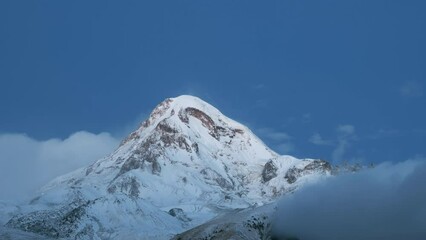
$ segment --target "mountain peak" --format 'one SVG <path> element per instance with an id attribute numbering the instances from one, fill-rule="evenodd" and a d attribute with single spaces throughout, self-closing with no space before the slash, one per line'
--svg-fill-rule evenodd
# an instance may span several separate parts
<path id="1" fill-rule="evenodd" d="M 123 145 L 133 140 L 138 139 L 157 130 L 171 130 L 183 133 L 188 132 L 187 128 L 192 128 L 196 135 L 199 135 L 203 128 L 194 128 L 200 123 L 214 138 L 218 139 L 223 131 L 227 129 L 232 131 L 241 133 L 245 131 L 249 131 L 245 126 L 230 119 L 225 116 L 217 109 L 208 103 L 197 97 L 188 95 L 181 95 L 181 96 L 166 99 L 156 106 L 149 116 L 140 126 L 137 130 L 131 133 L 128 137 L 124 139 L 121 145 Z"/>
<path id="2" fill-rule="evenodd" d="M 204 160 L 222 158 L 224 152 L 228 152 L 235 153 L 239 152 L 248 157 L 239 157 L 239 161 L 246 159 L 256 162 L 257 161 L 277 157 L 278 155 L 270 149 L 245 126 L 225 116 L 217 109 L 211 105 L 197 97 L 187 95 L 184 95 L 173 98 L 167 98 L 155 107 L 148 119 L 145 120 L 138 129 L 129 135 L 122 143 L 118 151 L 122 153 L 125 152 L 138 156 L 127 160 L 128 164 L 124 164 L 119 174 L 120 175 L 129 171 L 135 168 L 139 168 L 143 164 L 133 159 L 142 159 L 142 162 L 146 162 L 147 157 L 152 160 L 153 165 L 152 172 L 158 175 L 161 173 L 161 166 L 157 164 L 156 160 L 166 154 L 172 153 L 186 156 L 180 158 L 180 162 L 191 161 L 196 158 Z M 228 154 L 229 159 L 235 158 L 231 154 Z M 140 157 L 142 152 L 145 157 Z"/>
<path id="3" fill-rule="evenodd" d="M 160 106 L 167 106 L 175 108 L 184 108 L 189 107 L 205 109 L 210 109 L 214 111 L 219 112 L 219 110 L 214 107 L 210 104 L 198 97 L 190 95 L 182 95 L 175 97 L 171 98 L 167 98 L 164 100 L 159 104 L 158 104 L 156 108 Z"/>
<path id="4" fill-rule="evenodd" d="M 173 112 L 178 112 L 182 110 L 191 109 L 196 109 L 203 112 L 208 115 L 213 115 L 220 116 L 224 115 L 220 111 L 210 104 L 199 98 L 194 96 L 188 95 L 182 95 L 172 98 L 168 98 L 161 102 L 153 111 L 151 115 L 155 116 L 160 115 L 157 113 L 163 113 L 170 109 L 170 113 Z"/>
<path id="5" fill-rule="evenodd" d="M 164 101 L 167 101 L 168 99 L 172 101 L 176 104 L 183 107 L 201 107 L 206 106 L 214 108 L 214 107 L 200 98 L 195 96 L 189 95 L 182 95 L 172 98 L 168 98 Z"/>

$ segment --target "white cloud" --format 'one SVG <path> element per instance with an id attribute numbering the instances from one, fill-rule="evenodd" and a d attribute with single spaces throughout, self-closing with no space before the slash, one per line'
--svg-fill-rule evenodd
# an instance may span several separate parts
<path id="1" fill-rule="evenodd" d="M 397 164 L 383 163 L 372 169 L 363 170 L 359 172 L 332 177 L 313 185 L 302 189 L 293 194 L 283 198 L 274 224 L 277 235 L 307 240 L 335 240 L 384 239 L 388 240 L 407 239 L 426 239 L 426 189 L 422 185 L 426 180 L 426 158 L 402 162 Z"/>
<path id="2" fill-rule="evenodd" d="M 323 139 L 323 137 L 318 133 L 316 133 L 312 135 L 309 139 L 310 142 L 316 145 L 332 145 L 333 143 L 332 141 Z"/>
<path id="3" fill-rule="evenodd" d="M 410 82 L 406 82 L 400 87 L 399 91 L 402 96 L 407 97 L 422 97 L 423 95 L 423 88 L 422 84 L 416 81 L 408 81 Z"/>
<path id="4" fill-rule="evenodd" d="M 71 171 L 84 166 L 112 152 L 120 142 L 108 133 L 95 134 L 82 131 L 73 134 L 65 139 L 52 139 L 44 141 L 39 141 L 22 134 L 0 134 L 0 187 L 1 195 L 0 200 L 5 200 L 12 201 L 21 200 L 32 195 L 36 190 L 48 181 L 57 176 Z"/>

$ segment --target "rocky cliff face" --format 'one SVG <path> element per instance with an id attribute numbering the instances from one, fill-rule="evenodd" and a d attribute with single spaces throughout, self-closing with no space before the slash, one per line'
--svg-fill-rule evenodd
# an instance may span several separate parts
<path id="1" fill-rule="evenodd" d="M 265 205 L 279 196 L 293 191 L 305 183 L 330 174 L 331 170 L 329 163 L 320 160 L 304 159 L 297 159 L 290 156 L 280 156 L 269 148 L 246 127 L 226 117 L 217 109 L 198 98 L 190 96 L 182 96 L 168 99 L 158 105 L 140 127 L 126 138 L 115 152 L 87 167 L 57 178 L 42 189 L 42 193 L 33 200 L 23 213 L 12 218 L 7 226 L 52 237 L 100 239 L 120 238 L 133 239 L 165 239 L 201 224 L 228 210 Z"/>

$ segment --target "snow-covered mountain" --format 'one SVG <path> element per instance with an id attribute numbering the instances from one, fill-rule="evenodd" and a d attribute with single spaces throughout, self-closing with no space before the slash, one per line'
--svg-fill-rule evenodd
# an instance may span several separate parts
<path id="1" fill-rule="evenodd" d="M 331 166 L 323 160 L 299 159 L 289 156 L 281 156 L 270 149 L 245 126 L 224 116 L 220 111 L 198 98 L 191 96 L 180 96 L 166 99 L 155 108 L 147 120 L 142 123 L 138 129 L 130 134 L 112 154 L 95 162 L 91 165 L 55 179 L 41 190 L 39 195 L 35 198 L 7 223 L 6 226 L 55 238 L 99 239 L 170 239 L 175 235 L 191 229 L 224 214 L 246 208 L 250 209 L 273 202 L 277 197 L 295 190 L 305 183 L 330 174 Z"/>

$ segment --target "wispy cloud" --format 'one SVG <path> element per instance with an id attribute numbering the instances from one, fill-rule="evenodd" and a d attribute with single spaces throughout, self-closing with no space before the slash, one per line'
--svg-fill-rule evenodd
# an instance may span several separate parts
<path id="1" fill-rule="evenodd" d="M 267 128 L 261 128 L 257 130 L 257 132 L 258 134 L 264 137 L 275 141 L 279 141 L 290 140 L 291 138 L 287 133 L 274 130 L 275 129 Z"/>
<path id="2" fill-rule="evenodd" d="M 255 108 L 264 108 L 268 106 L 268 100 L 266 99 L 258 99 L 256 100 L 255 101 L 255 102 L 253 106 Z"/>
<path id="3" fill-rule="evenodd" d="M 141 113 L 132 121 L 124 125 L 124 127 L 120 127 L 118 130 L 112 131 L 111 132 L 112 136 L 118 139 L 123 139 L 127 136 L 132 132 L 138 129 L 143 122 L 149 117 L 150 113 L 148 112 L 144 112 L 142 113 Z"/>
<path id="4" fill-rule="evenodd" d="M 380 129 L 375 132 L 367 136 L 366 137 L 366 138 L 374 140 L 378 140 L 383 138 L 398 137 L 417 136 L 422 136 L 426 135 L 426 130 L 424 129 L 407 129 L 403 130 L 395 129 Z"/>
<path id="5" fill-rule="evenodd" d="M 312 115 L 310 113 L 306 113 L 302 115 L 302 121 L 303 123 L 307 123 L 311 122 L 312 118 Z"/>
<path id="6" fill-rule="evenodd" d="M 349 124 L 347 125 L 339 125 L 337 128 L 337 132 L 343 136 L 348 136 L 354 133 L 355 131 L 355 127 L 353 125 L 349 125 Z"/>
<path id="7" fill-rule="evenodd" d="M 255 84 L 251 85 L 251 88 L 255 90 L 258 90 L 263 89 L 267 86 L 266 85 L 262 83 L 257 83 L 259 84 Z"/>
<path id="8" fill-rule="evenodd" d="M 344 159 L 348 149 L 351 145 L 353 141 L 357 139 L 355 132 L 355 126 L 348 124 L 344 125 L 340 125 L 336 127 L 335 132 L 335 137 L 332 139 L 324 139 L 319 133 L 315 133 L 309 138 L 309 142 L 316 145 L 321 146 L 330 146 L 334 147 L 334 148 L 331 154 L 332 161 L 335 163 L 338 163 L 344 160 L 347 161 L 350 159 Z"/>
<path id="9" fill-rule="evenodd" d="M 316 145 L 323 145 L 328 146 L 333 145 L 333 142 L 330 140 L 325 140 L 319 133 L 315 133 L 309 138 L 309 142 L 310 142 Z"/>
<path id="10" fill-rule="evenodd" d="M 280 204 L 276 220 L 274 224 L 276 235 L 309 240 L 335 240 L 384 239 L 388 240 L 411 239 L 426 239 L 426 188 L 418 186 L 426 181 L 426 158 L 418 159 L 401 162 L 397 164 L 383 163 L 372 169 L 362 170 L 361 172 L 331 177 L 314 185 L 301 189 L 294 194 L 285 197 Z"/>
<path id="11" fill-rule="evenodd" d="M 423 86 L 420 82 L 414 81 L 408 81 L 410 82 L 406 82 L 400 87 L 399 91 L 402 96 L 407 97 L 422 97 L 424 93 L 423 90 Z"/>
<path id="12" fill-rule="evenodd" d="M 349 144 L 348 145 L 348 141 L 344 140 L 341 141 L 340 140 L 337 146 L 333 151 L 332 154 L 332 158 L 333 162 L 341 162 L 343 159 L 343 157 L 345 154 Z"/>
<path id="13" fill-rule="evenodd" d="M 398 136 L 404 133 L 403 132 L 403 131 L 398 130 L 394 129 L 380 129 L 378 130 L 372 134 L 368 135 L 367 138 L 377 140 L 375 139 L 380 139 L 390 137 Z"/>
<path id="14" fill-rule="evenodd" d="M 260 137 L 271 142 L 272 142 L 272 147 L 277 150 L 280 154 L 288 154 L 294 151 L 295 150 L 295 146 L 294 145 L 291 141 L 292 137 L 288 134 L 284 132 L 275 130 L 271 128 L 260 128 L 256 130 L 256 132 L 259 136 Z"/>
<path id="15" fill-rule="evenodd" d="M 0 187 L 1 195 L 0 200 L 5 200 L 12 201 L 21 200 L 32 195 L 36 190 L 48 181 L 57 176 L 71 171 L 84 166 L 112 152 L 120 142 L 108 133 L 95 134 L 82 131 L 73 134 L 65 139 L 52 139 L 44 141 L 39 141 L 27 136 L 23 134 L 0 134 Z"/>
<path id="16" fill-rule="evenodd" d="M 342 161 L 347 150 L 351 143 L 355 138 L 355 127 L 352 125 L 346 124 L 348 125 L 340 125 L 336 128 L 337 136 L 337 144 L 335 149 L 333 150 L 332 155 L 332 160 L 335 162 L 340 162 Z"/>
<path id="17" fill-rule="evenodd" d="M 276 146 L 276 150 L 281 154 L 288 154 L 292 152 L 294 152 L 295 148 L 294 144 L 293 144 L 289 142 L 285 143 L 282 143 Z"/>

